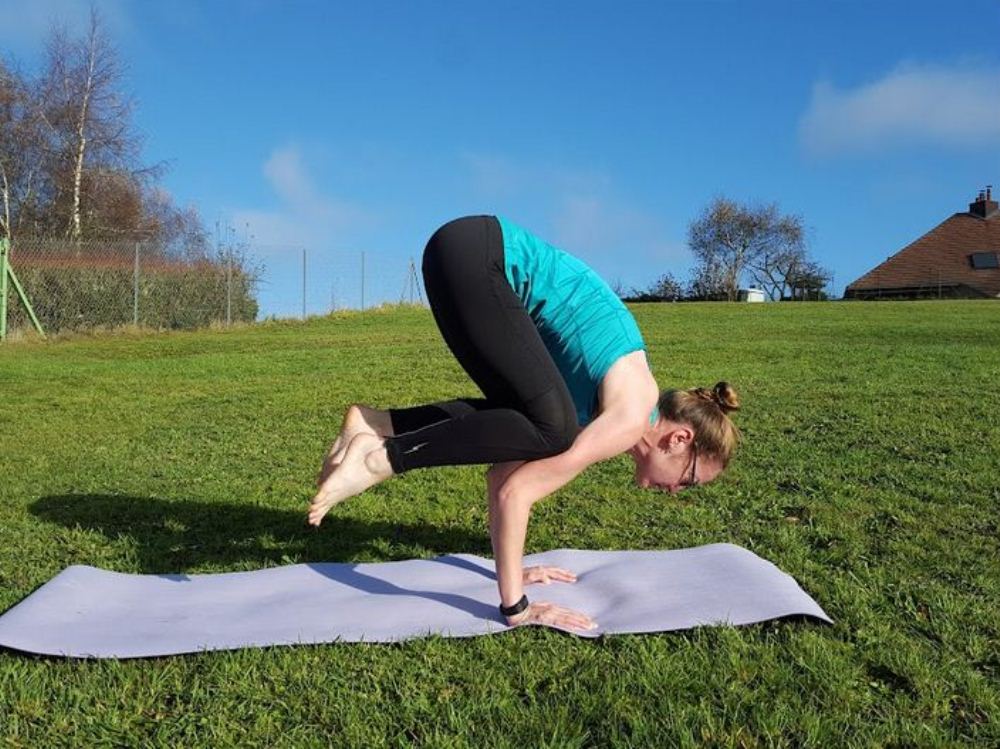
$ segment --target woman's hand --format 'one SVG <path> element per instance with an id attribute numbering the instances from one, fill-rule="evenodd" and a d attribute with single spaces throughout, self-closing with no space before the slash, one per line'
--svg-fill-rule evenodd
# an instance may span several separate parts
<path id="1" fill-rule="evenodd" d="M 576 575 L 572 572 L 563 568 L 539 565 L 537 566 L 527 567 L 523 569 L 523 584 L 528 585 L 534 583 L 539 583 L 548 584 L 553 581 L 572 582 L 576 582 Z"/>
<path id="2" fill-rule="evenodd" d="M 547 602 L 530 602 L 525 610 L 516 615 L 507 617 L 507 625 L 514 626 L 530 623 L 545 624 L 570 629 L 576 629 L 589 630 L 597 627 L 597 623 L 583 613 Z"/>

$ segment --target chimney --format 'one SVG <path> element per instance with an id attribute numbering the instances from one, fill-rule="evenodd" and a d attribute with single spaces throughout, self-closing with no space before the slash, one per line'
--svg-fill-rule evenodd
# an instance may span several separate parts
<path id="1" fill-rule="evenodd" d="M 980 190 L 978 195 L 975 201 L 969 205 L 969 213 L 980 218 L 990 218 L 1000 210 L 1000 204 L 996 201 L 992 200 L 992 185 L 987 185 L 985 190 Z"/>

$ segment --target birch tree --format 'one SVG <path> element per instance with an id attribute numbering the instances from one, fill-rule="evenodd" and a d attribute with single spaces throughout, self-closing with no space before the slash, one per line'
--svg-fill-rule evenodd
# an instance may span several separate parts
<path id="1" fill-rule="evenodd" d="M 0 58 L 0 237 L 67 237 L 80 248 L 79 239 L 122 239 L 149 240 L 161 249 L 205 256 L 208 245 L 205 227 L 195 207 L 178 208 L 169 193 L 157 186 L 164 164 L 144 165 L 140 159 L 141 138 L 131 123 L 132 99 L 123 92 L 125 69 L 103 27 L 100 15 L 94 10 L 83 33 L 74 37 L 57 24 L 51 27 L 39 75 L 23 75 L 12 59 Z"/>
<path id="2" fill-rule="evenodd" d="M 41 83 L 44 119 L 50 142 L 51 167 L 56 179 L 55 203 L 61 216 L 62 233 L 73 239 L 81 239 L 85 230 L 86 188 L 98 179 L 87 179 L 89 169 L 98 178 L 102 170 L 129 174 L 138 158 L 139 144 L 130 127 L 132 101 L 121 94 L 123 68 L 116 51 L 105 33 L 100 15 L 96 9 L 92 9 L 88 29 L 81 38 L 70 38 L 63 28 L 53 28 L 47 48 L 46 70 Z"/>

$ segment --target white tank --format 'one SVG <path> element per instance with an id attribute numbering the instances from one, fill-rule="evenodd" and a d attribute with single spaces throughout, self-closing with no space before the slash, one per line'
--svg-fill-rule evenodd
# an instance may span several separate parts
<path id="1" fill-rule="evenodd" d="M 747 302 L 765 302 L 765 297 L 763 289 L 752 288 L 740 289 L 738 292 L 738 301 Z"/>

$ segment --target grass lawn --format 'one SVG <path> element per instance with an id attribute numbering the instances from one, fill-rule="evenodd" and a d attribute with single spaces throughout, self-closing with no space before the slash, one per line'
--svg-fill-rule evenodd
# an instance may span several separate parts
<path id="1" fill-rule="evenodd" d="M 789 621 L 648 635 L 614 635 L 592 641 L 536 626 L 470 639 L 427 638 L 400 643 L 282 647 L 130 661 L 67 661 L 0 652 L 0 746 L 283 746 L 740 747 L 1000 745 L 1000 302 L 762 304 L 649 304 L 633 306 L 661 387 L 733 383 L 745 402 L 736 416 L 746 438 L 729 470 L 713 483 L 673 497 L 635 487 L 627 455 L 601 463 L 534 507 L 525 552 L 557 548 L 670 549 L 724 541 L 743 545 L 793 575 L 837 623 Z M 234 571 L 313 561 L 384 561 L 466 552 L 492 557 L 482 465 L 407 472 L 337 507 L 316 531 L 304 522 L 317 471 L 349 402 L 399 406 L 479 393 L 447 350 L 427 309 L 399 308 L 221 331 L 75 338 L 47 343 L 18 342 L 0 347 L 0 610 L 5 610 L 72 563 L 138 573 Z"/>

